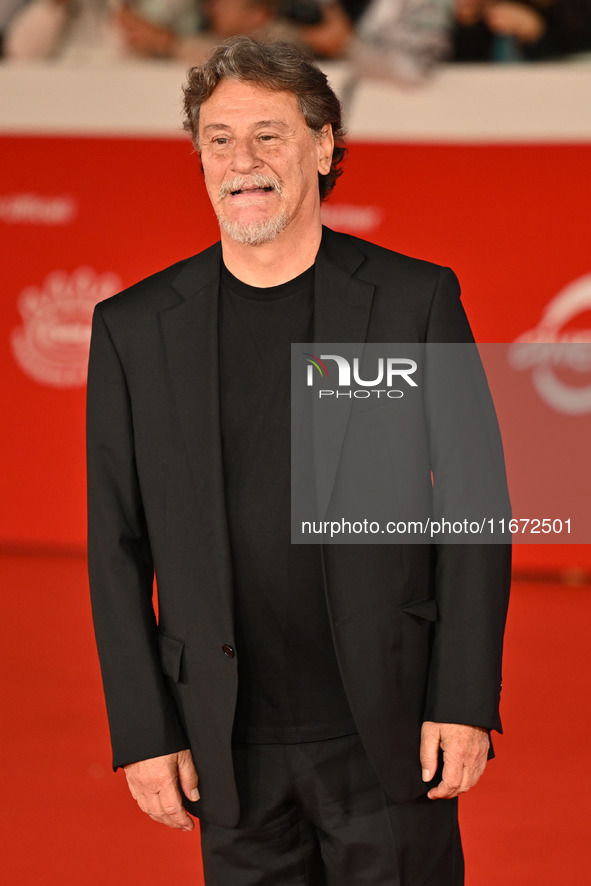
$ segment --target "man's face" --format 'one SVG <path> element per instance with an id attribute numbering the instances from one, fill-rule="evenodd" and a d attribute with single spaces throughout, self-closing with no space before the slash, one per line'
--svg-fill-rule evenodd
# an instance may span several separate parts
<path id="1" fill-rule="evenodd" d="M 223 231 L 238 242 L 254 245 L 274 240 L 285 228 L 302 229 L 319 217 L 318 173 L 326 174 L 330 170 L 333 142 L 331 128 L 328 124 L 318 137 L 307 126 L 296 97 L 288 92 L 271 91 L 243 81 L 227 79 L 221 82 L 210 97 L 201 107 L 199 125 L 199 144 L 207 191 Z"/>

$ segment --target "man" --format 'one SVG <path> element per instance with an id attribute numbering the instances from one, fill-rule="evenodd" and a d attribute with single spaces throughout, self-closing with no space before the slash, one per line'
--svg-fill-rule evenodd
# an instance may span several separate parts
<path id="1" fill-rule="evenodd" d="M 192 68 L 185 94 L 186 119 L 201 159 L 207 191 L 220 223 L 221 242 L 96 306 L 91 350 L 88 389 L 89 559 L 94 619 L 110 722 L 115 768 L 124 767 L 132 794 L 144 812 L 170 827 L 193 829 L 187 810 L 200 817 L 205 878 L 208 886 L 331 884 L 456 886 L 464 881 L 457 819 L 457 795 L 475 784 L 486 765 L 490 729 L 497 729 L 502 639 L 509 581 L 509 549 L 499 545 L 291 545 L 289 513 L 289 343 L 312 341 L 472 341 L 452 272 L 322 228 L 319 203 L 334 185 L 343 155 L 340 107 L 323 74 L 291 44 L 263 45 L 243 36 L 224 43 L 201 68 Z M 152 603 L 154 572 L 158 583 L 158 625 Z"/>

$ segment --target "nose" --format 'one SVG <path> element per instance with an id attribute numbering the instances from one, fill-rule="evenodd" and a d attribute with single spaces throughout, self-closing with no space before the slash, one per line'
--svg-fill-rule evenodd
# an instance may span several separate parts
<path id="1" fill-rule="evenodd" d="M 240 174 L 246 174 L 261 167 L 262 163 L 256 150 L 256 144 L 249 139 L 236 140 L 233 153 L 231 166 L 233 171 Z"/>

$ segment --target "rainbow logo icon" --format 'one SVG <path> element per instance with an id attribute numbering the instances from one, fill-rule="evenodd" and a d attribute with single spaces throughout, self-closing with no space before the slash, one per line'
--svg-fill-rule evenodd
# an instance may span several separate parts
<path id="1" fill-rule="evenodd" d="M 306 353 L 302 355 L 310 367 L 308 371 L 311 376 L 314 367 L 320 373 L 321 377 L 325 377 L 329 375 L 326 367 L 322 360 L 317 356 L 312 354 Z"/>

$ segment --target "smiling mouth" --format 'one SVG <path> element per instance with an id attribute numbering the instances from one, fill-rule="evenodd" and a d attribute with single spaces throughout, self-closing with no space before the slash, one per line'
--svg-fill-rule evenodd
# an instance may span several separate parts
<path id="1" fill-rule="evenodd" d="M 270 192 L 274 190 L 273 186 L 266 186 L 264 187 L 258 187 L 239 189 L 230 191 L 230 196 L 236 196 L 242 194 L 256 195 Z"/>
<path id="2" fill-rule="evenodd" d="M 281 181 L 275 177 L 259 174 L 255 174 L 247 176 L 236 175 L 222 184 L 219 190 L 219 198 L 222 200 L 228 197 L 236 198 L 241 196 L 247 198 L 267 197 L 270 193 L 274 193 L 281 197 L 283 189 Z"/>

